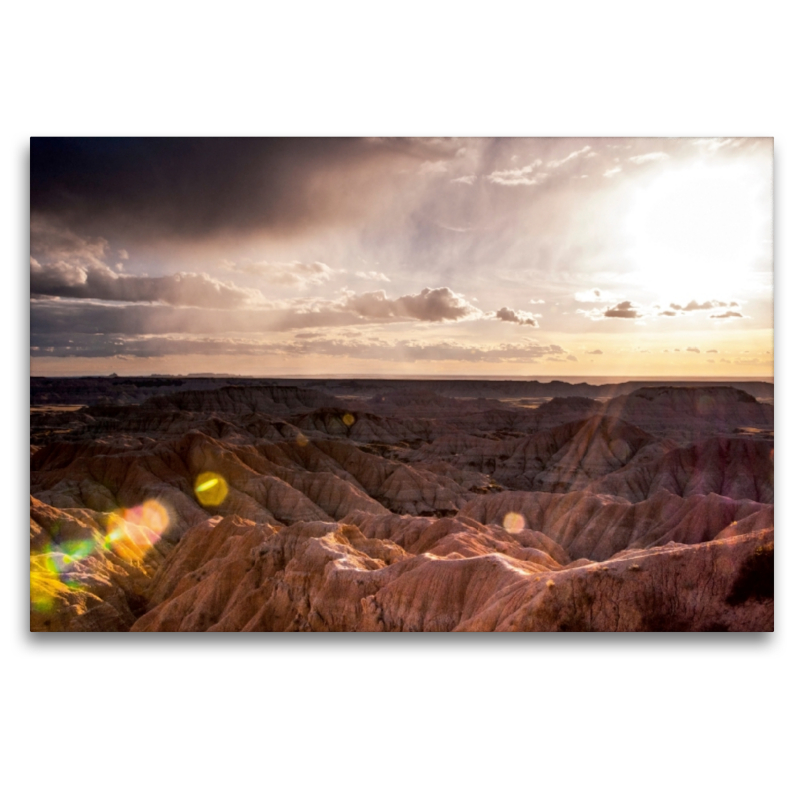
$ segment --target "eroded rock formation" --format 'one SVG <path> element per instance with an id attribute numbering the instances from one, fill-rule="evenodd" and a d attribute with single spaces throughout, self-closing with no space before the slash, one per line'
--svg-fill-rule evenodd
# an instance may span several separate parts
<path id="1" fill-rule="evenodd" d="M 190 391 L 169 383 L 168 392 L 137 405 L 95 405 L 70 409 L 50 408 L 32 415 L 31 478 L 31 626 L 33 630 L 231 631 L 244 630 L 452 631 L 483 630 L 772 630 L 773 541 L 772 408 L 736 387 L 651 387 L 601 402 L 587 397 L 559 397 L 526 406 L 481 396 L 452 398 L 412 385 L 355 399 L 308 387 L 241 385 Z"/>

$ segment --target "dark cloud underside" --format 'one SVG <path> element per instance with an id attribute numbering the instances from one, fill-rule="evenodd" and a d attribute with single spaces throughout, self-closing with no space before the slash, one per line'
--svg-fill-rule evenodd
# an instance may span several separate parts
<path id="1" fill-rule="evenodd" d="M 297 229 L 340 218 L 368 208 L 375 191 L 386 187 L 386 181 L 376 182 L 375 177 L 391 166 L 399 168 L 453 156 L 456 147 L 446 140 L 379 140 L 344 138 L 32 138 L 31 143 L 31 212 L 50 216 L 82 230 L 125 233 L 130 236 L 161 236 L 192 240 L 224 233 L 277 229 Z"/>
<path id="2" fill-rule="evenodd" d="M 145 358 L 172 356 L 214 356 L 345 357 L 365 360 L 446 361 L 503 363 L 526 363 L 557 356 L 561 359 L 567 352 L 558 345 L 542 345 L 528 342 L 515 345 L 503 344 L 491 347 L 471 347 L 452 342 L 427 342 L 404 339 L 396 341 L 353 341 L 343 337 L 274 343 L 267 343 L 231 337 L 215 338 L 155 336 L 138 337 L 74 334 L 71 339 L 65 340 L 63 336 L 39 336 L 32 340 L 31 354 L 32 358 L 47 357 L 110 357 L 119 356 Z M 567 355 L 568 360 L 576 361 L 575 357 Z"/>

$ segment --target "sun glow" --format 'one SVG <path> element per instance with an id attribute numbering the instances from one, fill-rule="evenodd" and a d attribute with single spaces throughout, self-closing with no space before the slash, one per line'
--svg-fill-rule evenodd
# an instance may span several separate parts
<path id="1" fill-rule="evenodd" d="M 650 183 L 636 192 L 627 220 L 626 237 L 629 243 L 628 253 L 642 284 L 658 292 L 664 301 L 688 300 L 731 299 L 748 291 L 759 270 L 771 270 L 771 202 L 765 200 L 771 190 L 771 174 L 756 163 L 708 165 L 697 163 L 678 170 L 664 171 Z"/>

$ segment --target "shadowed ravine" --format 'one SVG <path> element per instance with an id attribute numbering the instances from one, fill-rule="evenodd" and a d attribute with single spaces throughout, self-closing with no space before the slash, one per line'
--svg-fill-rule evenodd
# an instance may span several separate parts
<path id="1" fill-rule="evenodd" d="M 196 391 L 168 381 L 137 397 L 135 380 L 123 399 L 101 378 L 93 382 L 52 382 L 32 400 L 31 433 L 31 630 L 44 631 L 760 631 L 773 630 L 773 406 L 736 386 L 655 386 L 564 397 L 561 388 L 526 405 L 479 388 L 465 395 L 465 382 L 377 387 L 344 396 L 336 382 L 301 387 L 263 381 Z"/>

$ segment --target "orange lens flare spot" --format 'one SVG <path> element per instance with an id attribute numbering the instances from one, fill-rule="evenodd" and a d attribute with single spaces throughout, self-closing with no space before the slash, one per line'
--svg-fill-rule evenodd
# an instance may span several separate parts
<path id="1" fill-rule="evenodd" d="M 194 490 L 195 494 L 199 502 L 204 506 L 216 506 L 221 504 L 227 496 L 228 492 L 228 485 L 225 479 L 219 474 L 210 472 L 203 472 L 195 479 Z"/>
<path id="2" fill-rule="evenodd" d="M 503 519 L 503 526 L 507 532 L 516 534 L 522 531 L 525 527 L 526 523 L 525 519 L 522 515 L 515 512 L 508 512 Z"/>
<path id="3" fill-rule="evenodd" d="M 156 500 L 147 500 L 142 507 L 141 518 L 141 524 L 155 533 L 159 535 L 163 534 L 170 524 L 169 514 L 164 506 Z"/>
<path id="4" fill-rule="evenodd" d="M 343 414 L 342 420 L 346 426 L 350 427 L 354 424 L 355 420 L 354 416 L 349 413 Z"/>
<path id="5" fill-rule="evenodd" d="M 296 443 L 301 447 L 305 447 L 308 443 L 308 439 L 303 433 L 298 433 L 296 439 Z"/>

